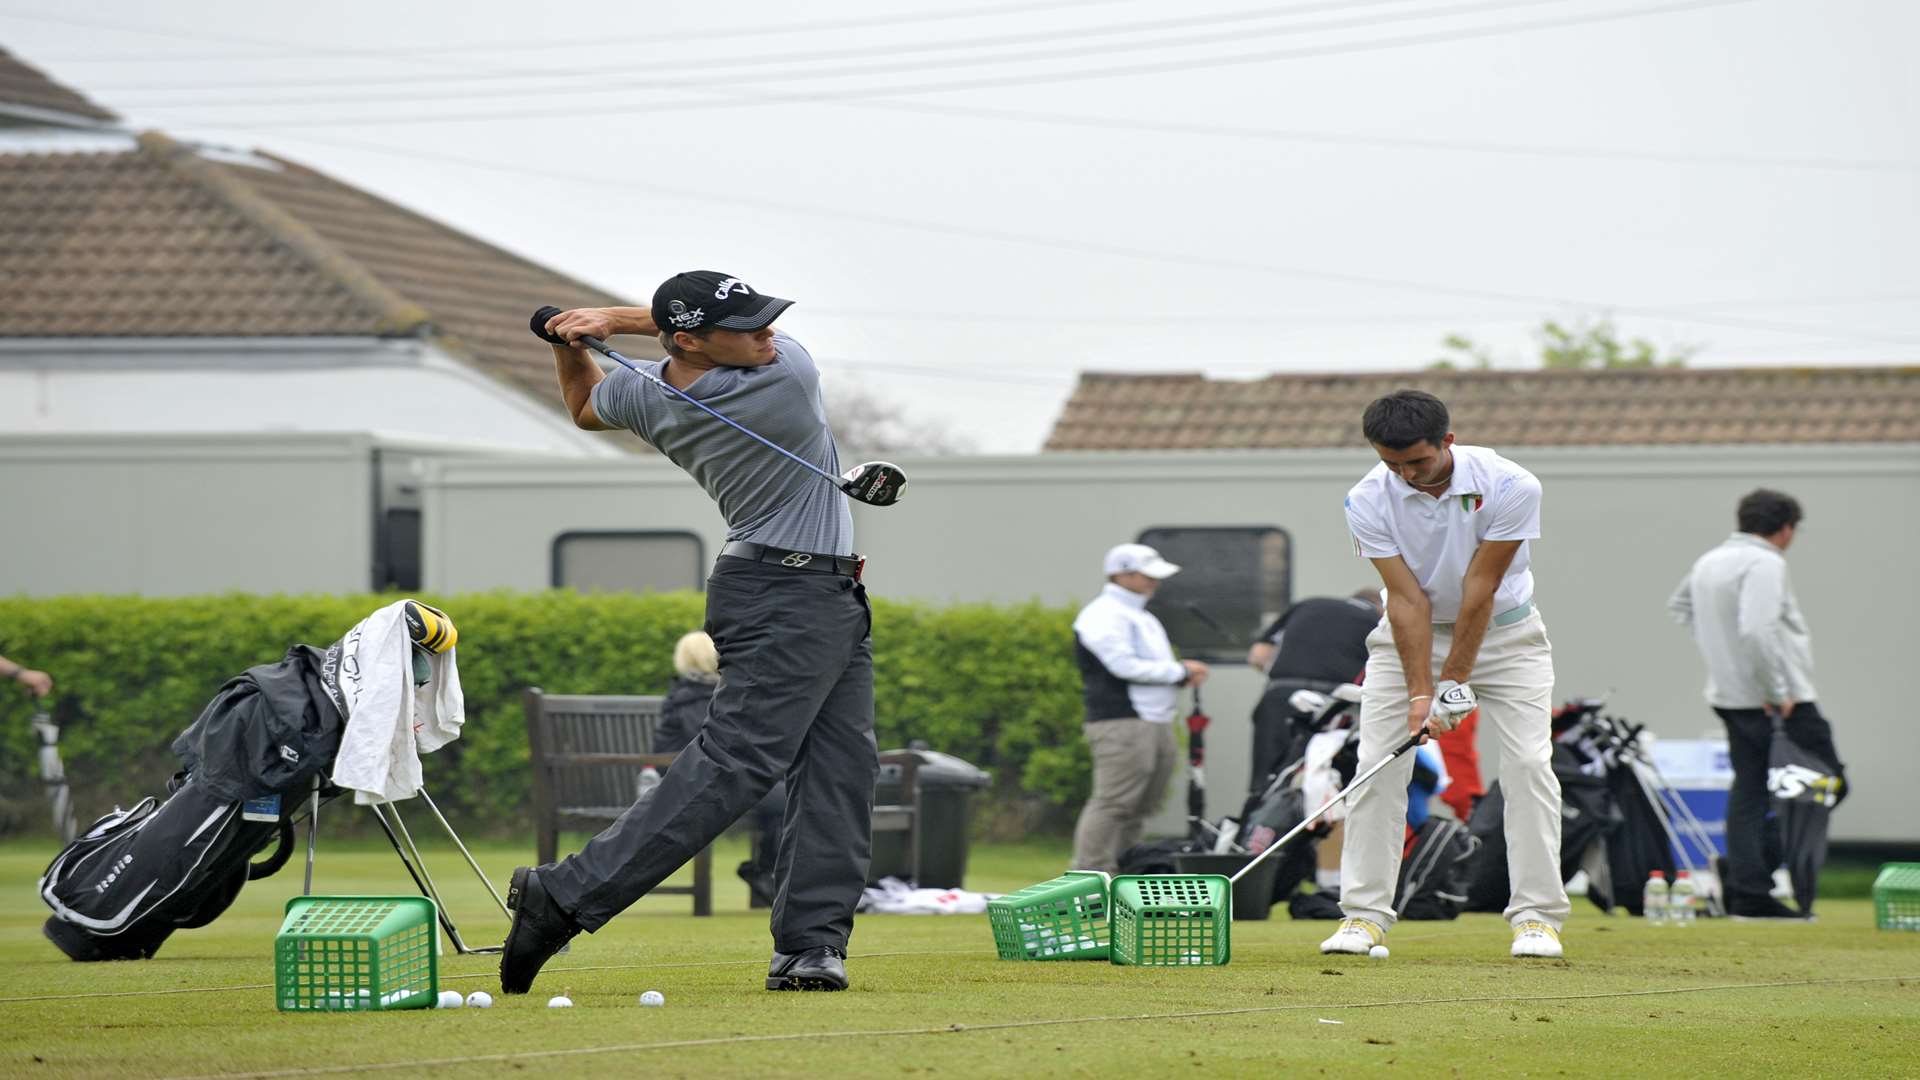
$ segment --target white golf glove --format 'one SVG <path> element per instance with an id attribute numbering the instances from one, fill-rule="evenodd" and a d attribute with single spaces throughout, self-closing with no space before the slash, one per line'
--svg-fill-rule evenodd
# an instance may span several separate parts
<path id="1" fill-rule="evenodd" d="M 1442 680 L 1435 688 L 1435 693 L 1430 705 L 1428 724 L 1431 729 L 1443 732 L 1454 730 L 1471 713 L 1477 708 L 1477 700 L 1470 685 L 1449 680 Z"/>

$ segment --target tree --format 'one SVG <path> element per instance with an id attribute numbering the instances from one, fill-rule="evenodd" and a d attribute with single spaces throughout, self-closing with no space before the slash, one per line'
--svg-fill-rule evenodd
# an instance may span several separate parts
<path id="1" fill-rule="evenodd" d="M 1677 344 L 1663 355 L 1657 345 L 1643 337 L 1623 341 L 1611 319 L 1603 318 L 1564 324 L 1556 320 L 1547 320 L 1533 333 L 1540 347 L 1540 366 L 1547 369 L 1571 370 L 1681 367 L 1701 350 L 1696 344 Z M 1488 369 L 1495 365 L 1492 350 L 1463 335 L 1455 334 L 1442 338 L 1442 346 L 1450 353 L 1430 365 L 1439 369 L 1471 368 Z"/>
<path id="2" fill-rule="evenodd" d="M 855 386 L 836 386 L 827 390 L 828 413 L 836 441 L 843 455 L 854 457 L 906 453 L 945 455 L 971 453 L 976 447 L 973 441 L 944 422 L 909 416 L 900 406 L 866 389 Z"/>

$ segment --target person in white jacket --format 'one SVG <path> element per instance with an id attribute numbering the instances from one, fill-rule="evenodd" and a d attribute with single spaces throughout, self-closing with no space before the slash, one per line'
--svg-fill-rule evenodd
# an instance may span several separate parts
<path id="1" fill-rule="evenodd" d="M 1734 776 L 1726 812 L 1727 878 L 1722 884 L 1729 915 L 1789 919 L 1800 915 L 1769 895 L 1772 868 L 1780 862 L 1769 837 L 1767 777 L 1773 728 L 1778 722 L 1791 740 L 1840 768 L 1830 725 L 1816 705 L 1810 632 L 1791 586 L 1785 556 L 1803 516 L 1798 500 L 1779 492 L 1759 488 L 1742 498 L 1737 509 L 1737 531 L 1696 560 L 1669 600 L 1669 613 L 1692 632 L 1707 668 L 1705 699 L 1726 726 Z"/>
<path id="2" fill-rule="evenodd" d="M 1082 609 L 1074 622 L 1075 652 L 1084 683 L 1085 731 L 1093 759 L 1093 789 L 1077 823 L 1073 868 L 1116 873 L 1121 853 L 1140 841 L 1145 821 L 1163 802 L 1180 752 L 1173 729 L 1178 686 L 1203 684 L 1209 672 L 1204 662 L 1176 660 L 1163 625 L 1145 606 L 1161 582 L 1180 569 L 1143 544 L 1122 544 L 1108 551 L 1103 565 L 1108 579 L 1100 594 Z"/>

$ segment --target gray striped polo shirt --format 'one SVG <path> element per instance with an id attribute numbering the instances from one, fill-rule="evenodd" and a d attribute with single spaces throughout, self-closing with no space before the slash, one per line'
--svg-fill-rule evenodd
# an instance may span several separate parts
<path id="1" fill-rule="evenodd" d="M 853 531 L 848 497 L 836 487 L 622 367 L 611 372 L 594 389 L 591 402 L 602 423 L 631 430 L 690 475 L 716 501 L 729 527 L 727 538 L 822 554 L 852 555 Z M 775 333 L 776 360 L 761 367 L 721 367 L 706 371 L 686 393 L 754 432 L 837 476 L 842 471 L 822 398 L 818 369 L 808 351 L 790 336 Z M 665 361 L 635 362 L 662 379 Z"/>

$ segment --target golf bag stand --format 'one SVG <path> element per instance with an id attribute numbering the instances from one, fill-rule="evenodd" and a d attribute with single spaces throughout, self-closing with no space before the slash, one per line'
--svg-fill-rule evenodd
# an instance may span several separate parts
<path id="1" fill-rule="evenodd" d="M 440 924 L 457 952 L 462 955 L 500 953 L 505 945 L 471 946 L 466 943 L 452 917 L 395 803 L 369 805 L 387 838 L 422 894 L 434 902 Z M 511 924 L 512 915 L 501 896 L 423 786 L 421 798 Z M 311 855 L 314 844 L 314 833 L 310 823 L 309 840 L 309 892 L 311 887 Z"/>

